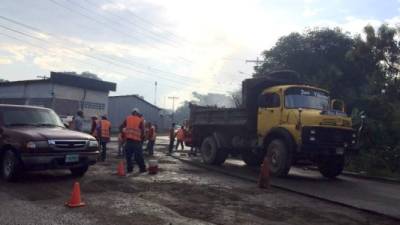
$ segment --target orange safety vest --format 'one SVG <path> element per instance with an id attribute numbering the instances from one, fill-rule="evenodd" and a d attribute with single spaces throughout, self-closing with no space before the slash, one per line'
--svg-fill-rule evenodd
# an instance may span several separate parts
<path id="1" fill-rule="evenodd" d="M 102 120 L 100 121 L 100 125 L 101 131 L 100 129 L 101 135 L 101 137 L 106 138 L 110 138 L 110 131 L 111 123 L 107 120 Z"/>
<path id="2" fill-rule="evenodd" d="M 142 133 L 141 131 L 140 124 L 142 123 L 143 119 L 137 116 L 133 115 L 129 115 L 126 119 L 125 136 L 126 140 L 127 139 L 138 141 L 141 141 L 142 137 L 141 138 Z"/>
<path id="3" fill-rule="evenodd" d="M 184 130 L 183 129 L 179 129 L 177 132 L 177 140 L 181 141 L 185 140 L 184 139 L 185 134 L 184 136 Z"/>

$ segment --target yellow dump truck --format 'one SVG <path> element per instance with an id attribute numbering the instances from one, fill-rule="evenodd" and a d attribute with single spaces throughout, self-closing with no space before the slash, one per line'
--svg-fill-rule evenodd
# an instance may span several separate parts
<path id="1" fill-rule="evenodd" d="M 245 163 L 250 166 L 259 166 L 266 156 L 269 162 L 271 173 L 276 176 L 286 176 L 292 165 L 307 163 L 317 165 L 322 175 L 329 178 L 333 178 L 339 175 L 343 170 L 345 156 L 355 151 L 357 139 L 355 130 L 353 130 L 351 120 L 344 111 L 344 103 L 338 100 L 332 100 L 328 91 L 304 84 L 295 71 L 277 71 L 258 78 L 244 80 L 242 84 L 242 106 L 238 108 L 221 108 L 210 106 L 203 106 L 191 105 L 189 122 L 192 127 L 192 142 L 194 146 L 200 148 L 203 162 L 208 164 L 219 165 L 223 163 L 229 155 L 240 155 Z"/>

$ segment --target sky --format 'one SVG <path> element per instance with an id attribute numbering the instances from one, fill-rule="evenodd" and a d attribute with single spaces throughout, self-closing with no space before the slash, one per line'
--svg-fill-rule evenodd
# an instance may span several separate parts
<path id="1" fill-rule="evenodd" d="M 279 38 L 292 32 L 302 32 L 309 28 L 320 27 L 339 27 L 353 35 L 362 33 L 362 28 L 368 24 L 378 27 L 381 23 L 387 23 L 391 26 L 400 26 L 400 0 L 329 0 L 208 0 L 195 1 L 189 0 L 22 0 L 0 0 L 0 78 L 12 81 L 17 80 L 38 79 L 37 76 L 49 76 L 50 71 L 74 71 L 80 73 L 86 71 L 98 74 L 103 80 L 117 83 L 117 90 L 110 95 L 139 94 L 147 100 L 164 108 L 172 108 L 172 100 L 167 97 L 175 96 L 179 97 L 175 105 L 191 98 L 191 92 L 228 94 L 240 89 L 241 81 L 252 76 L 254 64 L 246 61 L 261 58 L 262 51 L 270 49 Z"/>

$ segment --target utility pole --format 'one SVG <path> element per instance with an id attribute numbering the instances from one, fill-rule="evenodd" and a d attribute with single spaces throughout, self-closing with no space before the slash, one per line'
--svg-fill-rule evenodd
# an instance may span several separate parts
<path id="1" fill-rule="evenodd" d="M 175 100 L 179 99 L 179 97 L 173 96 L 169 97 L 168 98 L 168 99 L 172 99 L 172 122 L 176 122 L 174 121 L 175 107 Z"/>
<path id="2" fill-rule="evenodd" d="M 255 63 L 257 68 L 265 61 L 259 60 L 259 57 L 257 57 L 256 60 L 247 60 L 244 62 L 249 63 Z"/>
<path id="3" fill-rule="evenodd" d="M 156 105 L 157 101 L 157 81 L 155 81 L 154 97 L 154 105 Z"/>

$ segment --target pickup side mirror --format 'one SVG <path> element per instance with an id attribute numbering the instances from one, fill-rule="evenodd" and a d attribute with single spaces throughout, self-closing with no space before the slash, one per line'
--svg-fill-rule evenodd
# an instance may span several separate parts
<path id="1" fill-rule="evenodd" d="M 344 101 L 337 99 L 333 99 L 331 102 L 331 109 L 334 110 L 338 111 L 345 112 L 345 105 Z"/>

